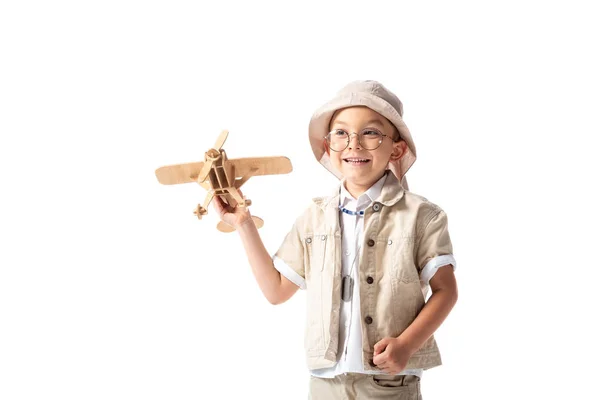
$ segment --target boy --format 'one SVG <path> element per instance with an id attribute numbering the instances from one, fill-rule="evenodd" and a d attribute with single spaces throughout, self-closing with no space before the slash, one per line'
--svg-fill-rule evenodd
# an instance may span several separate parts
<path id="1" fill-rule="evenodd" d="M 214 202 L 221 219 L 235 227 L 239 233 L 259 287 L 272 304 L 284 303 L 300 288 L 307 291 L 307 314 L 305 340 L 306 360 L 311 373 L 309 392 L 312 399 L 348 399 L 393 398 L 420 399 L 420 380 L 423 370 L 441 365 L 441 358 L 433 334 L 450 312 L 457 300 L 457 289 L 454 274 L 455 265 L 445 211 L 425 198 L 408 191 L 405 175 L 416 159 L 416 150 L 410 133 L 402 119 L 402 102 L 392 93 L 377 81 L 355 81 L 346 86 L 331 100 L 314 113 L 309 125 L 309 138 L 316 160 L 342 180 L 332 196 L 313 199 L 314 203 L 299 217 L 273 257 L 266 251 L 247 209 L 225 209 L 218 199 Z M 430 287 L 433 293 L 425 304 Z"/>

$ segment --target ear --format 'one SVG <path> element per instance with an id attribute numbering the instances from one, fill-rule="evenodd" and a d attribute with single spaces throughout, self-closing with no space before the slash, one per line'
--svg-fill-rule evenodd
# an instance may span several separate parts
<path id="1" fill-rule="evenodd" d="M 328 145 L 327 146 L 327 142 L 326 139 L 323 139 L 323 146 L 325 151 L 328 155 L 329 157 L 330 153 L 330 149 Z"/>
<path id="2" fill-rule="evenodd" d="M 398 142 L 393 143 L 393 149 L 392 153 L 390 157 L 390 161 L 394 162 L 400 160 L 406 153 L 408 148 L 407 143 L 403 140 L 401 140 Z"/>

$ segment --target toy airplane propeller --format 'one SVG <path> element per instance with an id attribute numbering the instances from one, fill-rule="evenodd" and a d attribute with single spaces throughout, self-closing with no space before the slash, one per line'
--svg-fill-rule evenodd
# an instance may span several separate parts
<path id="1" fill-rule="evenodd" d="M 251 206 L 251 200 L 242 197 L 238 190 L 250 177 L 260 175 L 285 174 L 292 171 L 291 161 L 286 157 L 267 157 L 228 159 L 222 147 L 228 136 L 228 131 L 224 129 L 218 137 L 214 146 L 206 152 L 204 162 L 196 162 L 164 166 L 156 169 L 155 173 L 158 180 L 161 184 L 169 185 L 195 182 L 208 191 L 203 205 L 198 204 L 194 212 L 198 219 L 207 214 L 207 207 L 216 195 L 228 205 L 242 207 Z M 236 229 L 221 220 L 217 225 L 217 229 L 222 232 L 232 232 Z M 257 228 L 263 227 L 264 222 L 260 217 L 252 216 Z"/>

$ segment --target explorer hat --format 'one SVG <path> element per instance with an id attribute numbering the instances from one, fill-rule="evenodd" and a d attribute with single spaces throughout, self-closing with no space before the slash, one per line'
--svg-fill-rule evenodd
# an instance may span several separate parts
<path id="1" fill-rule="evenodd" d="M 391 163 L 387 166 L 401 182 L 403 187 L 408 191 L 408 185 L 405 174 L 416 160 L 416 149 L 411 134 L 403 120 L 403 106 L 399 98 L 379 82 L 371 80 L 364 81 L 353 81 L 344 87 L 329 101 L 316 110 L 309 123 L 309 138 L 312 150 L 316 158 L 322 165 L 339 179 L 343 177 L 333 167 L 326 149 L 325 137 L 329 132 L 329 127 L 333 114 L 338 110 L 354 106 L 365 106 L 387 118 L 398 130 L 401 138 L 407 143 L 407 150 L 401 159 Z"/>

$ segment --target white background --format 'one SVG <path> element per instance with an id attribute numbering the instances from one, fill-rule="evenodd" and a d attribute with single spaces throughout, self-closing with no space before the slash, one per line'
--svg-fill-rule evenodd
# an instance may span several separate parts
<path id="1" fill-rule="evenodd" d="M 417 161 L 407 175 L 411 191 L 426 197 L 447 211 L 458 266 L 459 302 L 436 335 L 445 365 L 425 372 L 421 388 L 425 399 L 598 398 L 598 245 L 597 144 L 600 95 L 597 15 L 589 2 L 518 1 L 478 2 L 339 2 L 206 2 L 156 1 L 50 2 L 4 1 L 0 7 L 0 399 L 233 399 L 245 396 L 263 399 L 306 399 L 308 379 L 303 350 L 304 292 L 279 307 L 270 305 L 259 292 L 237 235 L 217 232 L 214 210 L 200 222 L 191 213 L 206 193 L 197 185 L 162 186 L 153 171 L 163 165 L 201 160 L 222 129 L 231 131 L 225 149 L 230 157 L 286 155 L 295 167 L 290 175 L 251 178 L 243 192 L 254 202 L 250 211 L 266 220 L 261 233 L 268 251 L 275 251 L 294 220 L 314 196 L 329 194 L 337 180 L 315 161 L 308 144 L 307 127 L 311 113 L 351 79 L 378 79 L 398 95 L 405 104 L 405 117 L 417 147 Z"/>

